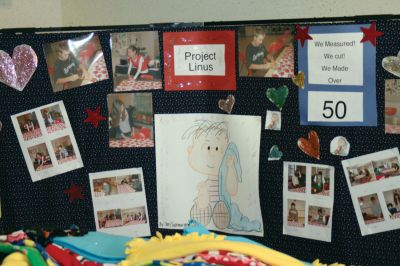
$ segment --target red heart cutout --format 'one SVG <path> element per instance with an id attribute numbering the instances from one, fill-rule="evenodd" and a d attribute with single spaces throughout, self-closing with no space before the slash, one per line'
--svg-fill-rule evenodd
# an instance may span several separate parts
<path id="1" fill-rule="evenodd" d="M 304 137 L 299 138 L 297 144 L 300 149 L 306 154 L 310 156 L 319 160 L 320 158 L 320 144 L 319 137 L 317 132 L 312 130 L 308 134 L 308 139 L 302 138 Z"/>

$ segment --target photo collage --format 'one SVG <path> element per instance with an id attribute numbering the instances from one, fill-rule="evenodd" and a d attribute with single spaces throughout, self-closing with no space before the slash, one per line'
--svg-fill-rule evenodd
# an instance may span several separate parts
<path id="1" fill-rule="evenodd" d="M 25 160 L 33 181 L 37 181 L 49 177 L 67 172 L 79 168 L 84 167 L 81 158 L 74 135 L 72 131 L 64 105 L 62 101 L 60 101 L 18 114 L 12 116 L 12 121 L 18 137 Z"/>
<path id="2" fill-rule="evenodd" d="M 143 173 L 141 168 L 132 168 L 112 171 L 93 173 L 89 174 L 93 206 L 97 230 L 113 234 L 135 236 L 145 236 L 151 233 L 148 220 L 148 214 L 145 191 Z"/>
<path id="3" fill-rule="evenodd" d="M 331 241 L 332 219 L 332 214 L 334 198 L 334 194 L 333 190 L 334 184 L 334 168 L 327 165 L 310 164 L 293 162 L 284 162 L 284 164 L 283 213 L 284 224 L 283 229 L 284 234 L 303 237 L 313 239 L 330 242 Z"/>
<path id="4" fill-rule="evenodd" d="M 391 149 L 365 155 L 342 161 L 343 167 L 352 198 L 358 221 L 362 235 L 371 234 L 400 228 L 400 191 L 400 169 L 399 171 L 400 160 L 398 148 Z"/>

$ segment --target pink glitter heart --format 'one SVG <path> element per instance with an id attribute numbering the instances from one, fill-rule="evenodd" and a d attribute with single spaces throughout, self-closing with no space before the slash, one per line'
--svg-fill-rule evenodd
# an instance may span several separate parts
<path id="1" fill-rule="evenodd" d="M 12 58 L 4 51 L 0 50 L 0 82 L 5 84 L 20 91 L 22 91 L 31 78 L 37 67 L 38 60 L 35 51 L 28 45 L 23 44 L 15 47 L 14 49 Z"/>

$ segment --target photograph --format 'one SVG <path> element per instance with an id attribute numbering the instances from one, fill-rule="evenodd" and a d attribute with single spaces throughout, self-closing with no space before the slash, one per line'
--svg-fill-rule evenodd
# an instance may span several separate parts
<path id="1" fill-rule="evenodd" d="M 119 93 L 117 94 L 110 94 L 107 96 L 109 129 L 109 148 L 124 148 L 147 147 L 154 147 L 153 109 L 152 104 L 152 93 Z"/>
<path id="2" fill-rule="evenodd" d="M 288 214 L 287 219 L 288 223 L 286 223 L 290 226 L 297 227 L 304 227 L 305 225 L 305 206 L 306 202 L 302 200 L 298 200 L 288 199 Z"/>
<path id="3" fill-rule="evenodd" d="M 80 37 L 68 40 L 63 40 L 58 42 L 43 44 L 43 48 L 46 60 L 48 71 L 53 89 L 54 92 L 58 92 L 94 83 L 103 80 L 109 79 L 108 73 L 99 38 L 96 34 L 91 33 Z"/>
<path id="4" fill-rule="evenodd" d="M 288 189 L 290 192 L 294 192 L 305 193 L 306 191 L 306 166 L 292 164 L 288 164 Z"/>
<path id="5" fill-rule="evenodd" d="M 66 129 L 67 127 L 60 107 L 58 103 L 55 105 L 44 108 L 40 110 L 42 115 L 43 120 L 44 120 L 47 132 L 48 133 L 50 134 L 57 131 Z"/>
<path id="6" fill-rule="evenodd" d="M 310 204 L 308 214 L 308 224 L 311 225 L 316 226 L 327 227 L 328 225 L 329 219 L 331 215 L 330 214 L 331 212 L 329 208 L 327 208 L 316 206 L 311 206 Z"/>
<path id="7" fill-rule="evenodd" d="M 267 110 L 266 118 L 265 129 L 272 130 L 281 130 L 281 112 L 277 111 L 271 111 Z"/>
<path id="8" fill-rule="evenodd" d="M 35 113 L 34 111 L 17 117 L 18 124 L 22 134 L 23 139 L 26 141 L 37 138 L 42 136 L 39 123 Z"/>
<path id="9" fill-rule="evenodd" d="M 91 196 L 94 214 L 97 219 L 95 223 L 97 231 L 101 231 L 109 234 L 138 237 L 149 236 L 150 232 L 149 218 L 148 216 L 143 172 L 142 168 L 132 168 L 128 169 L 113 170 L 94 173 L 89 173 L 90 186 L 91 190 Z M 129 226 L 135 226 L 134 229 Z"/>
<path id="10" fill-rule="evenodd" d="M 348 156 L 350 149 L 350 144 L 345 137 L 339 136 L 337 136 L 331 141 L 330 146 L 330 152 L 332 155 L 343 156 Z"/>
<path id="11" fill-rule="evenodd" d="M 141 192 L 142 190 L 142 185 L 140 175 L 136 174 L 132 174 L 134 175 L 121 176 L 117 176 L 116 178 L 118 194 L 128 193 L 135 192 Z"/>
<path id="12" fill-rule="evenodd" d="M 379 200 L 378 196 L 375 192 L 374 194 L 366 195 L 367 196 L 358 197 L 358 201 L 361 211 L 363 219 L 366 225 L 370 224 L 384 221 L 384 219 L 381 206 Z"/>
<path id="13" fill-rule="evenodd" d="M 124 226 L 140 224 L 145 224 L 147 223 L 147 219 L 145 207 L 143 206 L 141 207 L 125 209 L 122 210 L 122 218 L 123 224 Z"/>
<path id="14" fill-rule="evenodd" d="M 328 168 L 324 168 L 312 167 L 311 170 L 311 194 L 318 195 L 329 196 L 330 186 L 330 169 Z"/>
<path id="15" fill-rule="evenodd" d="M 356 165 L 347 167 L 348 176 L 351 184 L 353 186 L 359 185 L 371 182 L 378 180 L 377 179 L 375 175 L 374 168 L 372 162 L 368 162 L 366 163 L 358 164 Z"/>
<path id="16" fill-rule="evenodd" d="M 28 148 L 28 151 L 31 161 L 36 172 L 44 170 L 53 167 L 51 159 L 47 148 L 45 143 L 42 143 Z"/>
<path id="17" fill-rule="evenodd" d="M 143 32 L 133 32 L 111 33 L 111 39 L 112 65 L 114 80 L 114 92 L 126 91 L 149 90 L 162 89 L 160 56 L 159 37 L 157 31 L 145 31 Z"/>
<path id="18" fill-rule="evenodd" d="M 259 26 L 244 26 L 239 28 L 238 36 L 239 56 L 239 61 L 238 65 L 239 69 L 239 76 L 245 77 L 291 78 L 294 74 L 294 27 L 286 25 L 274 25 L 272 26 L 263 25 Z"/>
<path id="19" fill-rule="evenodd" d="M 400 188 L 396 188 L 398 189 L 395 189 L 383 192 L 387 209 L 390 214 L 390 217 L 393 219 L 399 219 L 400 217 Z"/>
<path id="20" fill-rule="evenodd" d="M 400 79 L 386 79 L 385 82 L 385 133 L 392 134 L 400 134 Z"/>
<path id="21" fill-rule="evenodd" d="M 373 161 L 372 162 L 373 168 L 374 166 L 374 171 L 376 178 L 376 180 L 379 180 L 396 176 L 400 176 L 400 171 L 399 166 L 400 164 L 397 156 L 395 156 L 390 158 Z"/>
<path id="22" fill-rule="evenodd" d="M 55 153 L 55 157 L 56 157 L 59 164 L 62 164 L 67 162 L 72 161 L 77 159 L 76 156 L 70 136 L 66 136 L 55 139 L 51 141 L 53 149 Z"/>
<path id="23" fill-rule="evenodd" d="M 92 179 L 94 192 L 95 197 L 101 197 L 113 195 L 117 195 L 118 193 L 116 178 L 117 177 L 108 177 L 104 178 Z"/>
<path id="24" fill-rule="evenodd" d="M 118 227 L 123 226 L 123 224 L 121 214 L 121 209 L 113 209 L 109 210 L 97 211 L 97 213 L 98 225 L 100 229 L 105 228 Z"/>

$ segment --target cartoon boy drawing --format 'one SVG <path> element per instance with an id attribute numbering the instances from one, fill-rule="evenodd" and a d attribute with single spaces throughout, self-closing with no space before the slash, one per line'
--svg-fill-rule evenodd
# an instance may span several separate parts
<path id="1" fill-rule="evenodd" d="M 238 205 L 231 199 L 238 193 L 238 183 L 242 181 L 242 172 L 239 154 L 236 144 L 229 141 L 229 134 L 226 122 L 214 122 L 207 120 L 197 120 L 194 125 L 187 130 L 181 138 L 188 139 L 192 142 L 187 148 L 188 156 L 188 162 L 191 168 L 197 172 L 207 176 L 207 180 L 199 183 L 197 186 L 198 194 L 191 211 L 191 219 L 201 221 L 205 226 L 210 222 L 211 216 L 216 227 L 220 229 L 228 228 L 237 231 L 261 231 L 261 225 L 259 221 L 251 221 L 245 216 L 241 212 Z"/>

